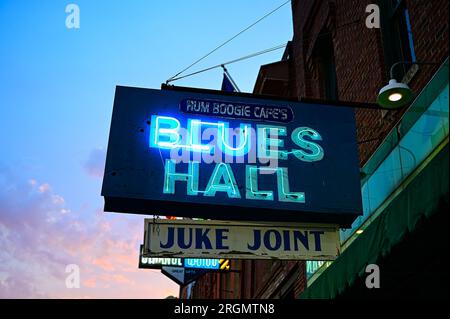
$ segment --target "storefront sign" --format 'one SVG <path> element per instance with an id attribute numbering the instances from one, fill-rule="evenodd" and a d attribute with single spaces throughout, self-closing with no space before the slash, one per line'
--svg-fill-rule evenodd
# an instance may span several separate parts
<path id="1" fill-rule="evenodd" d="M 160 269 L 164 266 L 170 266 L 183 267 L 183 263 L 181 258 L 157 258 L 147 257 L 141 256 L 139 262 L 139 268 L 150 269 Z"/>
<path id="2" fill-rule="evenodd" d="M 208 272 L 208 270 L 202 269 L 189 269 L 177 267 L 165 266 L 161 268 L 161 272 L 168 277 L 180 285 L 185 285 L 197 279 L 204 274 Z"/>
<path id="3" fill-rule="evenodd" d="M 160 269 L 164 266 L 168 266 L 183 267 L 183 262 L 184 262 L 182 258 L 165 258 L 151 257 L 147 257 L 143 255 L 144 248 L 144 244 L 140 246 L 139 260 L 139 264 L 138 268 L 145 269 Z"/>
<path id="4" fill-rule="evenodd" d="M 227 259 L 213 259 L 191 258 L 185 258 L 184 261 L 184 267 L 187 268 L 207 269 L 212 270 L 228 270 L 230 269 L 229 260 Z"/>
<path id="5" fill-rule="evenodd" d="M 316 260 L 331 260 L 337 257 L 340 249 L 338 227 L 337 225 L 311 225 L 287 223 L 266 223 L 256 222 L 252 223 L 234 222 L 204 221 L 179 220 L 173 221 L 145 219 L 145 228 L 144 255 L 156 257 L 193 257 L 261 259 Z"/>
<path id="6" fill-rule="evenodd" d="M 117 86 L 113 112 L 102 193 L 105 199 L 105 211 L 183 216 L 225 220 L 252 220 L 332 223 L 347 227 L 362 212 L 354 114 L 352 108 L 267 99 L 255 98 L 250 95 L 240 96 L 228 96 L 217 93 L 143 89 Z"/>
<path id="7" fill-rule="evenodd" d="M 230 263 L 229 259 L 214 259 L 192 258 L 175 258 L 153 257 L 147 257 L 143 255 L 144 246 L 141 244 L 139 259 L 139 268 L 144 269 L 160 269 L 164 267 L 182 267 L 192 269 L 204 269 L 212 271 L 225 271 L 230 269 Z"/>

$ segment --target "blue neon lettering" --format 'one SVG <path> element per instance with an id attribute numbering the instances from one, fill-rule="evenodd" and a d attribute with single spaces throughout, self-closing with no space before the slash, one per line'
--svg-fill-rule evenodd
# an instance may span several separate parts
<path id="1" fill-rule="evenodd" d="M 184 261 L 184 266 L 187 268 L 191 268 L 212 269 L 219 269 L 220 265 L 219 263 L 219 259 L 204 259 L 190 258 L 186 258 Z"/>
<path id="2" fill-rule="evenodd" d="M 205 152 L 209 153 L 214 152 L 216 147 L 226 154 L 237 156 L 242 156 L 246 154 L 250 151 L 251 133 L 252 125 L 241 123 L 239 127 L 238 142 L 235 146 L 230 141 L 230 132 L 229 123 L 225 122 L 208 122 L 196 119 L 188 118 L 186 124 L 187 137 L 185 145 L 182 143 L 181 124 L 179 120 L 173 117 L 167 116 L 152 115 L 151 120 L 149 144 L 151 148 L 169 149 L 178 148 L 184 148 L 194 152 Z M 290 151 L 280 149 L 284 147 L 284 140 L 277 137 L 287 137 L 287 127 L 283 126 L 265 125 L 258 124 L 256 126 L 258 146 L 257 147 L 258 158 L 269 158 L 287 160 L 290 153 L 302 161 L 309 162 L 320 161 L 324 156 L 324 149 L 315 141 L 322 141 L 322 136 L 315 130 L 308 127 L 299 127 L 293 130 L 291 137 L 292 141 L 301 148 Z M 216 129 L 217 135 L 217 145 L 203 144 L 201 140 L 202 127 L 211 127 Z"/>
<path id="3" fill-rule="evenodd" d="M 291 137 L 294 143 L 303 149 L 297 150 L 293 150 L 292 153 L 299 159 L 306 162 L 311 162 L 318 161 L 322 160 L 324 156 L 324 152 L 322 147 L 318 144 L 304 139 L 306 137 L 314 141 L 318 141 L 322 140 L 321 135 L 316 131 L 310 128 L 306 127 L 300 127 L 295 129 L 292 133 Z"/>
<path id="4" fill-rule="evenodd" d="M 232 199 L 241 199 L 240 189 L 245 189 L 245 199 L 275 201 L 274 190 L 260 190 L 258 186 L 258 174 L 264 170 L 272 170 L 276 175 L 278 201 L 302 204 L 306 203 L 306 194 L 301 191 L 290 191 L 288 168 L 279 166 L 275 168 L 246 165 L 245 170 L 245 187 L 238 186 L 231 165 L 223 162 L 217 162 L 204 191 L 199 190 L 199 171 L 201 166 L 199 161 L 191 161 L 182 169 L 177 168 L 177 161 L 170 159 L 165 159 L 163 194 L 175 194 L 175 188 L 176 182 L 186 182 L 186 196 L 200 196 L 215 197 L 218 192 L 224 192 Z M 229 123 L 221 121 L 211 122 L 190 118 L 184 119 L 187 126 L 187 138 L 178 118 L 168 116 L 152 115 L 149 143 L 150 148 L 171 149 L 185 148 L 193 152 L 203 152 L 214 153 L 218 148 L 227 155 L 232 155 L 243 159 L 250 149 L 252 125 L 240 123 L 238 136 L 235 144 L 230 132 Z M 306 127 L 297 127 L 292 131 L 291 138 L 294 144 L 301 149 L 283 150 L 285 144 L 281 137 L 288 136 L 286 126 L 263 125 L 256 124 L 256 147 L 258 158 L 272 158 L 286 160 L 292 155 L 299 160 L 306 162 L 321 161 L 324 156 L 324 150 L 317 142 L 322 140 L 322 136 L 312 128 Z M 213 128 L 216 132 L 213 139 L 207 145 L 202 139 L 202 128 Z M 210 104 L 186 105 L 190 109 L 207 109 Z"/>

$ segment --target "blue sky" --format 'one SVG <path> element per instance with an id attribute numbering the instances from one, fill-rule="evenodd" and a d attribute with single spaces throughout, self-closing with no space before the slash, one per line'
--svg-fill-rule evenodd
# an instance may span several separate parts
<path id="1" fill-rule="evenodd" d="M 65 8 L 69 1 L 16 1 L 0 0 L 0 121 L 0 143 L 2 150 L 0 161 L 0 193 L 0 227 L 0 248 L 5 249 L 6 241 L 2 241 L 12 230 L 21 235 L 23 224 L 8 223 L 7 219 L 22 205 L 21 195 L 39 206 L 33 216 L 39 214 L 48 215 L 48 211 L 41 207 L 55 204 L 55 198 L 60 197 L 64 200 L 56 203 L 59 209 L 70 211 L 81 225 L 96 225 L 86 237 L 108 241 L 108 233 L 116 239 L 115 245 L 120 245 L 120 240 L 126 241 L 143 235 L 128 232 L 138 232 L 143 223 L 143 217 L 101 213 L 103 202 L 100 192 L 104 150 L 107 143 L 115 86 L 120 85 L 157 88 L 167 79 L 283 2 L 254 0 L 236 1 L 146 1 L 142 0 L 124 1 L 71 1 L 80 7 L 80 29 L 67 29 Z M 194 67 L 190 71 L 217 64 L 286 42 L 292 38 L 291 6 L 287 5 Z M 242 91 L 248 92 L 252 90 L 260 65 L 279 60 L 283 51 L 279 50 L 253 59 L 230 65 L 228 69 Z M 202 74 L 175 82 L 176 85 L 220 89 L 223 74 L 219 68 Z M 92 274 L 91 279 L 102 277 L 105 283 L 108 277 L 100 271 L 109 272 L 112 277 L 118 273 L 96 259 L 79 261 L 80 255 L 71 251 L 65 257 L 75 263 L 100 265 L 98 272 Z M 0 285 L 15 276 L 12 262 L 9 267 L 0 266 Z M 39 292 L 47 296 L 78 296 L 50 286 Z M 176 286 L 156 272 L 152 272 L 154 278 L 176 292 Z M 91 291 L 83 291 L 83 296 L 102 296 L 105 290 Z M 10 239 L 8 245 L 17 245 L 16 250 L 22 250 L 23 241 Z M 47 250 L 52 250 L 50 238 L 42 243 Z M 132 273 L 136 282 L 146 273 Z M 126 286 L 128 281 L 117 279 L 118 287 Z M 169 290 L 161 290 L 154 297 L 163 296 Z M 100 288 L 91 281 L 86 286 Z M 80 233 L 69 232 L 66 236 L 76 236 Z M 15 296 L 10 282 L 10 296 Z M 127 271 L 118 269 L 126 278 Z M 90 250 L 94 255 L 100 247 Z M 100 237 L 94 232 L 105 231 Z M 15 258 L 12 250 L 8 258 Z M 132 241 L 130 250 L 137 244 Z M 136 294 L 143 292 L 136 287 Z M 35 273 L 29 272 L 32 280 Z M 57 232 L 59 228 L 50 228 Z"/>

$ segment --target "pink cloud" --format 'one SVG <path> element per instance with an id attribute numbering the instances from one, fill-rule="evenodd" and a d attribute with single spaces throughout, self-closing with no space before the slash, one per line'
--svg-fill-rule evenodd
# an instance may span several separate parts
<path id="1" fill-rule="evenodd" d="M 89 279 L 88 279 L 84 281 L 83 280 L 83 285 L 86 287 L 91 288 L 95 288 L 96 286 L 96 280 L 92 278 L 91 278 Z"/>
<path id="2" fill-rule="evenodd" d="M 108 259 L 102 258 L 97 258 L 99 259 L 94 259 L 92 263 L 93 265 L 98 266 L 103 269 L 107 271 L 113 271 L 114 269 L 113 265 L 110 263 Z"/>
<path id="3" fill-rule="evenodd" d="M 105 164 L 106 157 L 106 153 L 104 149 L 93 149 L 90 153 L 88 157 L 88 158 L 84 164 L 84 168 L 88 175 L 95 177 L 103 177 L 104 168 Z"/>
<path id="4" fill-rule="evenodd" d="M 50 191 L 50 187 L 49 184 L 45 183 L 46 184 L 43 184 L 38 187 L 38 191 L 41 193 L 49 192 Z"/>
<path id="5" fill-rule="evenodd" d="M 126 284 L 130 284 L 130 283 L 134 284 L 134 281 L 132 281 L 126 277 L 122 275 L 114 275 L 113 277 L 115 281 L 115 282 L 123 284 L 125 283 Z"/>
<path id="6" fill-rule="evenodd" d="M 169 294 L 178 295 L 178 286 L 156 271 L 141 270 L 137 268 L 139 246 L 142 240 L 143 222 L 142 216 L 136 216 L 83 211 L 78 213 L 68 208 L 64 198 L 54 192 L 48 183 L 42 183 L 37 180 L 21 179 L 8 172 L 0 170 L 0 298 L 84 298 L 88 296 L 96 298 L 164 298 Z M 65 283 L 67 275 L 65 271 L 67 264 L 77 264 L 80 270 L 81 289 L 67 289 Z"/>

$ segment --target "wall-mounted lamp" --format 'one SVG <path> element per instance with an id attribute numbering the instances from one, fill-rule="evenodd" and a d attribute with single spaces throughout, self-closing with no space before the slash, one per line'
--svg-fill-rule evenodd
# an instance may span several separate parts
<path id="1" fill-rule="evenodd" d="M 400 108 L 404 106 L 409 103 L 412 99 L 413 95 L 412 91 L 407 84 L 403 83 L 398 83 L 395 79 L 391 79 L 388 85 L 384 86 L 379 92 L 377 102 L 381 107 L 388 109 L 395 109 Z"/>
<path id="2" fill-rule="evenodd" d="M 412 101 L 414 95 L 412 91 L 408 85 L 404 83 L 398 82 L 394 77 L 393 71 L 396 66 L 402 64 L 432 65 L 436 65 L 438 63 L 424 62 L 415 62 L 401 61 L 393 64 L 390 69 L 390 79 L 389 83 L 380 90 L 378 95 L 377 102 L 380 106 L 386 109 L 397 109 L 402 107 L 406 105 Z"/>

